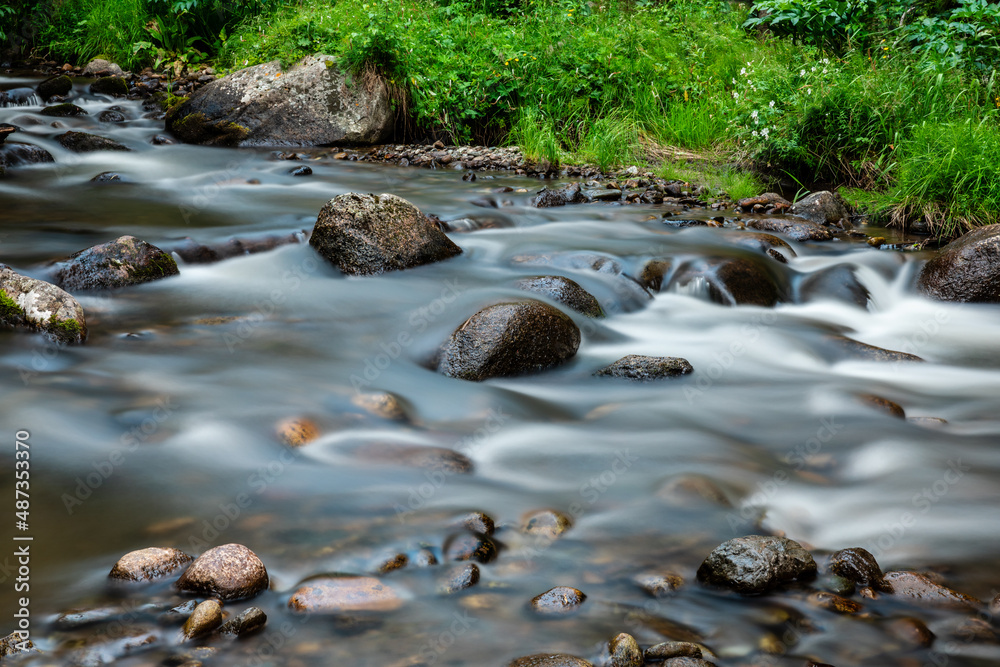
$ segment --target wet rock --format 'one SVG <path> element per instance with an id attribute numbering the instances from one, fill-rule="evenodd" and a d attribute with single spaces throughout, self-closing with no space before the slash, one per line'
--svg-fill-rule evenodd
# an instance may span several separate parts
<path id="1" fill-rule="evenodd" d="M 833 237 L 829 231 L 813 223 L 779 218 L 762 218 L 746 220 L 746 226 L 760 231 L 781 233 L 798 242 L 811 241 L 830 241 Z"/>
<path id="2" fill-rule="evenodd" d="M 873 346 L 842 336 L 829 336 L 825 339 L 833 344 L 837 349 L 855 358 L 868 361 L 883 362 L 924 362 L 921 357 L 907 353 Z"/>
<path id="3" fill-rule="evenodd" d="M 543 188 L 532 201 L 532 206 L 539 208 L 545 208 L 562 206 L 573 203 L 582 203 L 588 200 L 581 191 L 580 183 L 573 183 L 556 190 L 551 190 L 547 188 Z"/>
<path id="4" fill-rule="evenodd" d="M 44 101 L 54 96 L 62 96 L 70 93 L 73 87 L 72 80 L 67 75 L 60 75 L 46 80 L 40 83 L 36 89 L 38 96 Z"/>
<path id="5" fill-rule="evenodd" d="M 618 189 L 606 189 L 596 188 L 582 191 L 587 202 L 613 202 L 622 200 L 623 192 Z"/>
<path id="6" fill-rule="evenodd" d="M 352 275 L 369 275 L 409 268 L 450 258 L 463 252 L 431 220 L 406 200 L 389 194 L 375 195 L 348 193 L 338 196 L 326 204 L 320 212 L 309 243 L 323 256 L 345 273 Z"/>
<path id="7" fill-rule="evenodd" d="M 551 589 L 533 598 L 530 603 L 531 609 L 536 613 L 547 616 L 565 616 L 579 611 L 586 598 L 585 594 L 578 589 L 570 587 L 560 586 Z"/>
<path id="8" fill-rule="evenodd" d="M 789 257 L 796 257 L 797 255 L 790 245 L 782 239 L 774 235 L 760 232 L 740 232 L 725 235 L 724 239 L 736 246 L 763 253 L 776 259 L 780 257 L 778 261 L 782 261 Z"/>
<path id="9" fill-rule="evenodd" d="M 106 109 L 98 114 L 98 121 L 105 123 L 122 123 L 126 121 L 126 116 L 120 110 L 112 109 Z"/>
<path id="10" fill-rule="evenodd" d="M 89 115 L 87 111 L 77 105 L 69 103 L 63 103 L 41 109 L 38 114 L 51 117 L 73 117 Z"/>
<path id="11" fill-rule="evenodd" d="M 195 600 L 189 600 L 168 610 L 159 617 L 158 622 L 162 625 L 182 625 L 189 618 L 196 608 L 199 603 Z"/>
<path id="12" fill-rule="evenodd" d="M 214 599 L 209 599 L 198 604 L 194 611 L 184 624 L 181 631 L 182 638 L 186 640 L 198 637 L 210 633 L 222 624 L 222 607 L 219 601 Z"/>
<path id="13" fill-rule="evenodd" d="M 887 621 L 883 626 L 889 635 L 912 647 L 923 648 L 928 648 L 933 644 L 935 636 L 922 620 L 912 617 L 902 617 Z"/>
<path id="14" fill-rule="evenodd" d="M 277 424 L 275 428 L 276 435 L 281 442 L 287 446 L 292 447 L 300 447 L 315 441 L 320 435 L 319 429 L 315 422 L 305 417 L 293 417 L 284 419 Z"/>
<path id="15" fill-rule="evenodd" d="M 89 92 L 92 94 L 102 94 L 117 97 L 127 97 L 129 93 L 129 88 L 127 82 L 119 76 L 108 76 L 96 80 L 90 85 Z"/>
<path id="16" fill-rule="evenodd" d="M 73 255 L 67 260 L 58 264 L 55 279 L 59 286 L 70 291 L 105 290 L 121 288 L 145 283 L 180 274 L 176 264 L 172 257 L 159 248 L 132 236 L 123 236 L 113 241 L 88 248 Z"/>
<path id="17" fill-rule="evenodd" d="M 13 133 L 18 131 L 19 129 L 17 126 L 5 123 L 0 125 L 0 145 L 4 144 L 8 136 Z M 0 160 L 0 167 L 1 169 L 4 163 Z"/>
<path id="18" fill-rule="evenodd" d="M 571 308 L 576 311 L 593 318 L 604 318 L 604 313 L 595 297 L 581 287 L 576 281 L 560 276 L 538 276 L 519 280 L 516 284 L 517 288 L 525 291 L 544 295 Z"/>
<path id="19" fill-rule="evenodd" d="M 301 166 L 291 170 L 289 173 L 291 176 L 300 177 L 312 175 L 313 171 L 311 167 L 305 166 Z"/>
<path id="20" fill-rule="evenodd" d="M 823 300 L 833 300 L 866 308 L 871 294 L 857 278 L 851 266 L 844 264 L 840 264 L 809 274 L 802 282 L 799 289 L 799 300 L 803 302 Z"/>
<path id="21" fill-rule="evenodd" d="M 488 515 L 482 512 L 474 511 L 464 516 L 456 523 L 461 526 L 475 533 L 491 536 L 495 533 L 495 520 Z"/>
<path id="22" fill-rule="evenodd" d="M 923 428 L 940 428 L 948 424 L 947 420 L 940 418 L 924 416 L 917 416 L 915 417 L 908 417 L 907 422 Z"/>
<path id="23" fill-rule="evenodd" d="M 977 611 L 983 606 L 979 600 L 953 590 L 935 582 L 923 574 L 909 571 L 894 571 L 885 573 L 884 580 L 892 589 L 894 598 L 905 599 L 922 606 L 951 609 L 962 611 Z"/>
<path id="24" fill-rule="evenodd" d="M 549 540 L 556 540 L 572 527 L 572 519 L 564 513 L 550 509 L 543 509 L 526 513 L 521 519 L 521 529 L 525 534 L 544 537 Z"/>
<path id="25" fill-rule="evenodd" d="M 24 165 L 47 163 L 55 162 L 53 156 L 46 150 L 36 145 L 32 144 L 16 142 L 11 142 L 0 145 L 0 172 L 5 167 L 14 167 Z"/>
<path id="26" fill-rule="evenodd" d="M 638 281 L 642 287 L 658 292 L 662 288 L 663 282 L 672 267 L 672 263 L 670 260 L 654 259 L 645 262 L 639 272 Z"/>
<path id="27" fill-rule="evenodd" d="M 714 663 L 699 658 L 681 657 L 668 659 L 663 663 L 665 667 L 715 667 Z"/>
<path id="28" fill-rule="evenodd" d="M 702 504 L 706 502 L 723 507 L 731 507 L 732 505 L 724 490 L 713 480 L 703 475 L 695 474 L 681 474 L 666 481 L 657 491 L 657 497 L 682 505 L 688 505 L 694 501 Z"/>
<path id="29" fill-rule="evenodd" d="M 219 629 L 219 633 L 223 635 L 238 637 L 252 634 L 260 630 L 265 626 L 267 619 L 266 614 L 260 609 L 256 607 L 250 607 L 231 619 L 225 622 Z"/>
<path id="30" fill-rule="evenodd" d="M 187 101 L 170 110 L 167 115 L 167 128 L 186 143 L 235 146 L 282 145 L 376 144 L 384 140 L 393 127 L 393 114 L 387 88 L 379 79 L 369 85 L 357 80 L 348 85 L 347 78 L 330 55 L 308 56 L 286 71 L 275 61 L 237 71 L 202 87 Z"/>
<path id="31" fill-rule="evenodd" d="M 674 572 L 648 572 L 638 574 L 632 577 L 632 581 L 650 596 L 659 599 L 670 597 L 684 584 L 684 580 L 682 576 Z"/>
<path id="32" fill-rule="evenodd" d="M 536 654 L 518 658 L 508 663 L 507 667 L 593 667 L 592 663 L 577 657 L 566 654 Z"/>
<path id="33" fill-rule="evenodd" d="M 81 132 L 70 131 L 56 137 L 57 141 L 66 149 L 75 152 L 116 151 L 131 151 L 132 149 L 114 140 L 99 136 Z"/>
<path id="34" fill-rule="evenodd" d="M 360 459 L 373 462 L 394 464 L 441 471 L 451 474 L 470 474 L 474 469 L 474 463 L 465 455 L 447 448 L 439 447 L 377 442 L 363 445 L 354 450 L 354 454 Z"/>
<path id="35" fill-rule="evenodd" d="M 809 596 L 809 601 L 813 606 L 837 613 L 844 614 L 855 614 L 860 612 L 863 607 L 857 602 L 829 592 L 815 592 Z"/>
<path id="36" fill-rule="evenodd" d="M 791 213 L 817 224 L 838 227 L 842 229 L 850 229 L 849 221 L 850 213 L 848 206 L 840 195 L 826 191 L 818 191 L 811 194 L 793 204 L 790 209 Z"/>
<path id="37" fill-rule="evenodd" d="M 761 206 L 770 209 L 784 210 L 791 207 L 791 203 L 776 193 L 764 193 L 764 194 L 739 200 L 735 206 L 744 211 L 751 211 L 757 206 Z"/>
<path id="38" fill-rule="evenodd" d="M 501 303 L 482 309 L 460 326 L 442 346 L 436 361 L 437 371 L 450 377 L 474 381 L 482 381 L 490 378 L 515 376 L 544 370 L 560 364 L 574 356 L 580 344 L 580 331 L 569 317 L 553 307 L 539 301 L 530 300 L 512 303 Z"/>
<path id="39" fill-rule="evenodd" d="M 376 574 L 384 574 L 405 568 L 409 563 L 409 559 L 407 555 L 403 553 L 396 553 L 384 558 L 375 569 Z"/>
<path id="40" fill-rule="evenodd" d="M 707 283 L 711 300 L 724 305 L 752 305 L 764 307 L 774 306 L 779 301 L 779 292 L 777 284 L 771 274 L 759 261 L 746 258 L 729 258 L 700 260 L 688 265 L 674 277 L 671 284 L 686 285 L 700 278 Z"/>
<path id="41" fill-rule="evenodd" d="M 432 549 L 424 548 L 419 550 L 413 560 L 414 566 L 422 568 L 433 566 L 438 564 L 438 560 Z"/>
<path id="42" fill-rule="evenodd" d="M 971 231 L 942 248 L 923 268 L 917 281 L 919 291 L 932 298 L 945 301 L 994 303 L 1000 302 L 1000 224 L 994 224 Z"/>
<path id="43" fill-rule="evenodd" d="M 82 72 L 83 76 L 123 76 L 124 72 L 121 67 L 114 63 L 107 60 L 98 58 L 90 61 L 84 68 Z"/>
<path id="44" fill-rule="evenodd" d="M 644 658 L 646 662 L 659 662 L 682 657 L 701 659 L 703 654 L 700 647 L 696 644 L 688 642 L 671 642 L 658 643 L 646 649 L 644 653 Z"/>
<path id="45" fill-rule="evenodd" d="M 634 637 L 626 633 L 620 633 L 609 641 L 608 648 L 610 655 L 610 667 L 642 667 L 644 661 L 642 652 L 637 642 Z"/>
<path id="46" fill-rule="evenodd" d="M 0 90 L 0 107 L 19 106 L 29 106 L 37 103 L 37 97 L 33 89 L 25 87 L 10 89 L 6 91 Z"/>
<path id="47" fill-rule="evenodd" d="M 459 533 L 448 538 L 444 546 L 444 557 L 450 561 L 474 561 L 484 564 L 489 563 L 496 559 L 498 552 L 495 542 L 488 536 L 484 534 Z"/>
<path id="48" fill-rule="evenodd" d="M 873 408 L 890 416 L 902 419 L 906 418 L 904 409 L 898 404 L 883 397 L 872 395 L 863 395 L 859 397 L 861 402 Z"/>
<path id="49" fill-rule="evenodd" d="M 831 572 L 860 586 L 868 586 L 887 593 L 892 593 L 892 588 L 884 579 L 883 574 L 874 556 L 863 548 L 858 547 L 840 550 L 830 555 L 829 568 Z"/>
<path id="50" fill-rule="evenodd" d="M 268 588 L 269 580 L 265 567 L 258 557 L 248 547 L 237 544 L 227 544 L 210 549 L 196 559 L 179 579 L 176 585 L 180 591 L 196 594 L 211 595 L 225 601 L 237 600 L 254 597 Z"/>
<path id="51" fill-rule="evenodd" d="M 687 360 L 675 357 L 657 357 L 637 355 L 628 355 L 597 371 L 594 375 L 641 381 L 649 381 L 672 377 L 676 377 L 692 373 L 694 369 Z"/>
<path id="52" fill-rule="evenodd" d="M 269 235 L 257 238 L 233 238 L 222 243 L 210 246 L 199 244 L 189 237 L 185 238 L 180 244 L 167 248 L 168 252 L 175 253 L 186 263 L 210 263 L 234 257 L 243 256 L 264 252 L 286 245 L 301 243 L 304 238 L 300 232 L 283 235 Z"/>
<path id="53" fill-rule="evenodd" d="M 158 643 L 160 639 L 157 629 L 129 624 L 124 626 L 113 634 L 105 633 L 97 633 L 70 644 L 75 650 L 64 656 L 63 664 L 77 665 L 89 667 L 107 664 L 113 664 L 129 655 L 142 651 Z"/>
<path id="54" fill-rule="evenodd" d="M 727 541 L 712 551 L 699 568 L 698 576 L 702 581 L 730 588 L 743 595 L 759 595 L 775 588 L 786 582 L 814 577 L 817 571 L 816 564 L 811 554 L 795 541 L 781 537 L 752 535 Z"/>
<path id="55" fill-rule="evenodd" d="M 406 413 L 399 398 L 393 394 L 386 392 L 368 392 L 357 394 L 351 397 L 351 403 L 375 416 L 388 420 L 401 421 L 406 420 Z"/>
<path id="56" fill-rule="evenodd" d="M 87 328 L 83 309 L 77 300 L 62 289 L 49 283 L 18 274 L 4 264 L 0 264 L 0 325 L 41 332 L 58 342 L 69 343 L 82 343 L 87 338 Z"/>
<path id="57" fill-rule="evenodd" d="M 302 583 L 289 599 L 288 606 L 292 611 L 306 613 L 386 612 L 400 608 L 403 604 L 403 598 L 391 587 L 372 577 L 354 576 L 315 577 Z"/>
<path id="58" fill-rule="evenodd" d="M 33 652 L 37 651 L 33 643 L 27 638 L 21 636 L 17 631 L 0 639 L 0 658 L 3 658 L 20 654 Z"/>
<path id="59" fill-rule="evenodd" d="M 467 563 L 450 567 L 445 574 L 443 579 L 439 587 L 439 592 L 446 594 L 453 594 L 459 591 L 467 589 L 477 584 L 480 578 L 480 568 L 474 563 Z"/>
<path id="60" fill-rule="evenodd" d="M 97 183 L 112 183 L 119 184 L 128 182 L 119 172 L 103 172 L 90 179 L 90 182 Z"/>
<path id="61" fill-rule="evenodd" d="M 133 582 L 144 582 L 151 581 L 172 575 L 193 561 L 192 557 L 177 549 L 166 547 L 151 547 L 133 551 L 121 557 L 113 567 L 108 576 L 113 580 Z"/>
<path id="62" fill-rule="evenodd" d="M 173 139 L 164 135 L 155 135 L 150 141 L 151 144 L 159 146 L 160 145 L 175 145 L 177 142 Z"/>

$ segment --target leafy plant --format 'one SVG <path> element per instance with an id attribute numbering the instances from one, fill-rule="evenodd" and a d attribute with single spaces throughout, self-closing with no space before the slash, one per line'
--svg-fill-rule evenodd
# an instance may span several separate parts
<path id="1" fill-rule="evenodd" d="M 765 27 L 779 35 L 786 35 L 806 43 L 829 48 L 842 48 L 863 37 L 878 6 L 877 0 L 762 0 L 753 3 L 755 14 L 745 21 L 744 27 Z"/>

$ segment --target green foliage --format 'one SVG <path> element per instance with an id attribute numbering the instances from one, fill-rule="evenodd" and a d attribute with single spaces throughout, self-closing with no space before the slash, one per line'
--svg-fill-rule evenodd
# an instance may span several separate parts
<path id="1" fill-rule="evenodd" d="M 906 27 L 901 40 L 910 45 L 915 53 L 927 56 L 926 60 L 934 69 L 941 70 L 957 67 L 966 67 L 979 71 L 993 70 L 1000 58 L 1000 3 L 991 3 L 984 0 L 959 0 L 959 6 L 939 15 L 925 16 Z"/>
<path id="2" fill-rule="evenodd" d="M 805 43 L 828 48 L 839 49 L 864 36 L 879 5 L 878 0 L 760 0 L 753 3 L 755 13 L 743 25 L 747 27 L 765 27 L 779 35 L 790 36 Z"/>

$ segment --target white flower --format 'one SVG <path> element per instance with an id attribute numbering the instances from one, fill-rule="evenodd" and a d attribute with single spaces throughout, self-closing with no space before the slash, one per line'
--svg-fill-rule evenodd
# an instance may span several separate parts
<path id="1" fill-rule="evenodd" d="M 769 134 L 769 130 L 766 127 L 761 130 L 761 136 L 765 139 L 767 139 Z"/>
<path id="2" fill-rule="evenodd" d="M 751 118 L 755 120 L 757 120 L 758 116 L 758 112 L 757 110 L 753 110 L 751 114 Z"/>
<path id="3" fill-rule="evenodd" d="M 805 75 L 805 71 L 803 68 L 799 73 L 800 77 L 804 77 Z"/>
<path id="4" fill-rule="evenodd" d="M 739 100 L 739 96 L 737 92 L 735 91 L 732 92 L 733 99 Z"/>
<path id="5" fill-rule="evenodd" d="M 810 88 L 811 89 L 807 89 L 807 95 L 811 95 L 812 93 L 812 89 Z"/>
<path id="6" fill-rule="evenodd" d="M 737 84 L 737 81 L 734 77 L 732 80 L 732 84 L 735 85 Z"/>
<path id="7" fill-rule="evenodd" d="M 814 66 L 812 66 L 810 71 L 813 72 L 815 72 L 817 68 Z"/>
<path id="8" fill-rule="evenodd" d="M 752 135 L 752 136 L 757 137 L 758 135 L 758 134 L 757 130 L 753 130 Z"/>
<path id="9" fill-rule="evenodd" d="M 772 99 L 769 103 L 769 107 L 772 108 L 774 108 L 775 104 L 775 101 L 773 100 Z"/>
<path id="10" fill-rule="evenodd" d="M 824 58 L 822 61 L 823 64 L 829 64 L 829 60 L 828 58 Z"/>
<path id="11" fill-rule="evenodd" d="M 826 74 L 828 72 L 827 68 L 824 68 L 822 71 L 823 74 Z"/>
<path id="12" fill-rule="evenodd" d="M 746 72 L 747 72 L 746 68 L 741 68 L 740 75 L 742 76 L 746 76 Z"/>

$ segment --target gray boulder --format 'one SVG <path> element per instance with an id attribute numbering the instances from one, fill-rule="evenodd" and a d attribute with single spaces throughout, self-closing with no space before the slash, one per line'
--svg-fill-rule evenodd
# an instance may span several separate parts
<path id="1" fill-rule="evenodd" d="M 55 285 L 18 274 L 5 265 L 0 264 L 0 324 L 41 332 L 60 342 L 71 343 L 81 343 L 87 338 L 87 332 L 84 311 L 75 298 Z"/>
<path id="2" fill-rule="evenodd" d="M 708 583 L 728 587 L 743 595 L 756 595 L 764 593 L 788 581 L 815 576 L 817 567 L 812 555 L 795 541 L 781 537 L 752 535 L 727 541 L 712 551 L 702 564 L 697 573 L 699 579 Z"/>
<path id="3" fill-rule="evenodd" d="M 437 362 L 437 371 L 447 376 L 467 380 L 480 381 L 495 377 L 509 377 L 539 371 L 558 365 L 575 355 L 580 343 L 580 331 L 569 317 L 555 308 L 539 301 L 530 300 L 521 302 L 496 304 L 480 310 L 455 331 L 442 347 Z"/>
<path id="4" fill-rule="evenodd" d="M 567 306 L 589 317 L 598 318 L 604 317 L 604 313 L 597 299 L 573 280 L 560 276 L 538 276 L 519 280 L 516 286 L 522 290 L 546 296 Z"/>
<path id="5" fill-rule="evenodd" d="M 761 231 L 781 233 L 798 242 L 809 241 L 830 241 L 833 237 L 829 231 L 812 222 L 780 218 L 760 218 L 747 220 L 747 227 Z"/>
<path id="6" fill-rule="evenodd" d="M 83 71 L 83 76 L 123 76 L 124 72 L 120 66 L 105 59 L 94 59 L 87 64 Z"/>
<path id="7" fill-rule="evenodd" d="M 692 373 L 694 369 L 686 359 L 674 357 L 657 357 L 638 355 L 628 355 L 620 359 L 596 372 L 596 376 L 605 376 L 638 381 L 648 381 L 670 377 L 675 377 Z"/>
<path id="8" fill-rule="evenodd" d="M 385 140 L 391 132 L 394 118 L 387 89 L 381 81 L 348 76 L 338 69 L 332 56 L 319 55 L 307 57 L 287 71 L 276 61 L 240 70 L 204 86 L 187 101 L 167 112 L 167 127 L 183 141 L 197 144 L 239 146 L 262 145 L 284 145 L 376 144 Z"/>
<path id="9" fill-rule="evenodd" d="M 850 213 L 848 206 L 840 195 L 826 191 L 819 191 L 811 194 L 792 205 L 790 211 L 793 214 L 820 225 L 827 225 L 839 227 L 843 229 L 850 229 L 849 221 Z"/>
<path id="10" fill-rule="evenodd" d="M 947 245 L 925 265 L 919 276 L 917 284 L 920 291 L 930 297 L 945 301 L 998 303 L 1000 299 L 1000 224 L 994 224 L 971 231 Z"/>
<path id="11" fill-rule="evenodd" d="M 320 212 L 309 242 L 319 253 L 345 273 L 353 275 L 369 275 L 410 268 L 450 258 L 463 252 L 432 221 L 411 203 L 395 195 L 385 194 L 380 195 L 349 193 L 338 196 L 326 204 Z"/>
<path id="12" fill-rule="evenodd" d="M 116 289 L 162 279 L 179 273 L 176 263 L 172 257 L 159 248 L 132 236 L 123 236 L 111 242 L 94 246 L 73 255 L 66 261 L 59 264 L 55 276 L 58 286 L 70 291 L 82 291 Z"/>

